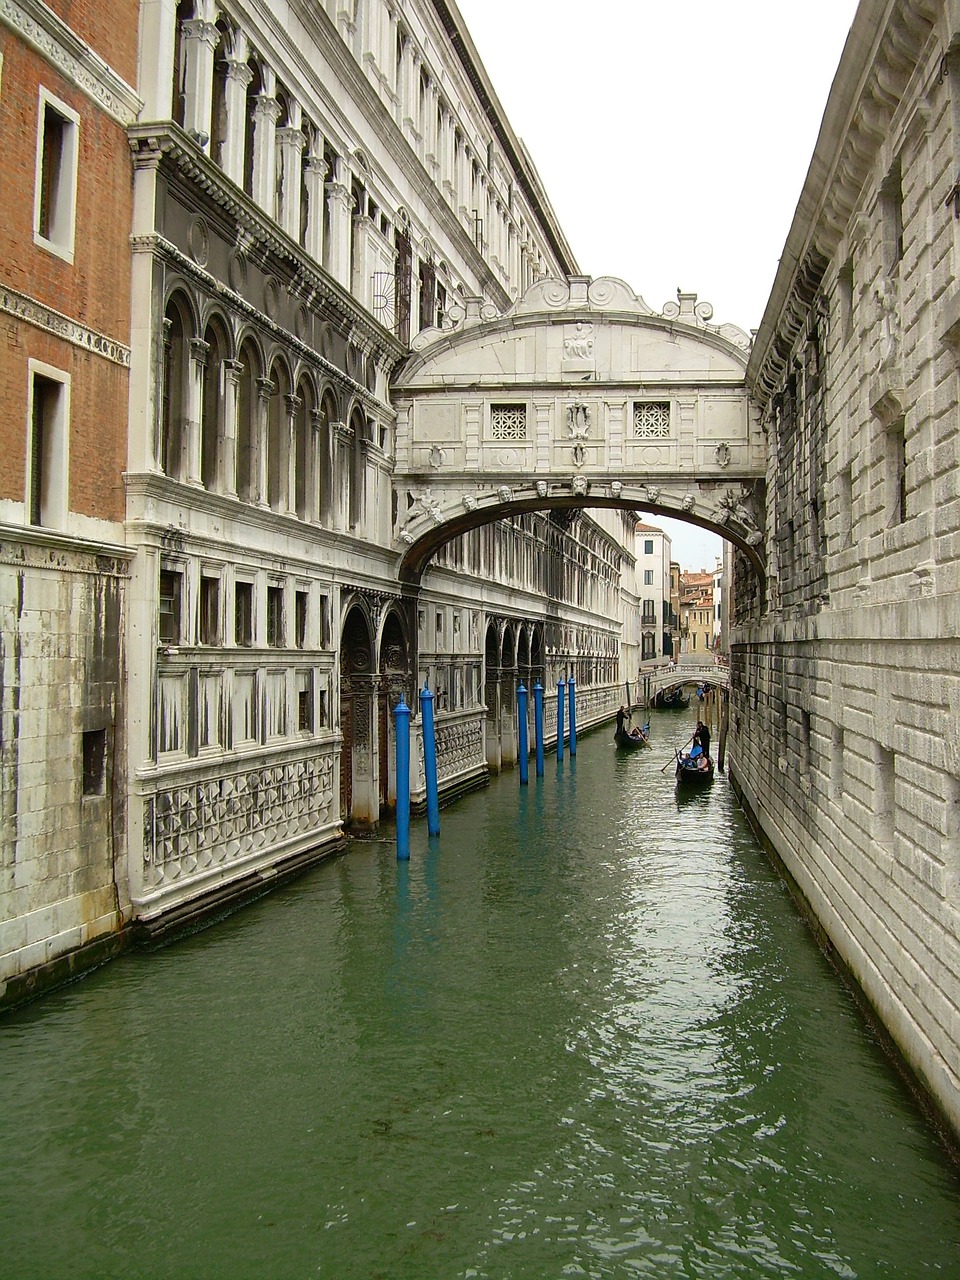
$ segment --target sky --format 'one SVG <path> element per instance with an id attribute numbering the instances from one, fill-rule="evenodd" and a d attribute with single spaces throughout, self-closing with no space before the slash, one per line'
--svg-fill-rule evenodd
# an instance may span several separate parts
<path id="1" fill-rule="evenodd" d="M 713 324 L 731 322 L 748 331 L 759 326 L 815 144 L 828 93 L 856 7 L 856 0 L 808 0 L 800 7 L 775 0 L 568 0 L 456 0 L 506 114 L 531 155 L 581 271 L 591 276 L 619 276 L 657 312 L 682 289 L 713 305 Z M 674 556 L 686 568 L 713 567 L 720 540 L 692 525 L 656 520 L 674 536 Z"/>

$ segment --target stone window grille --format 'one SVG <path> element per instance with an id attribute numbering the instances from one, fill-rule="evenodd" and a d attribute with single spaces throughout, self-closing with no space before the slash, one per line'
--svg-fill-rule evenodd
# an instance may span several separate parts
<path id="1" fill-rule="evenodd" d="M 640 439 L 661 439 L 668 438 L 670 434 L 670 402 L 636 402 L 634 406 L 634 437 Z"/>
<path id="2" fill-rule="evenodd" d="M 491 432 L 491 439 L 499 441 L 512 441 L 525 440 L 527 436 L 527 413 L 525 404 L 504 404 L 491 406 L 490 428 Z"/>

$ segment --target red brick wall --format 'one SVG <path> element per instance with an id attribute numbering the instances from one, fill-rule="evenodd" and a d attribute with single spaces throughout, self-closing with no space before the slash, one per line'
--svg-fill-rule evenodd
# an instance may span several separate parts
<path id="1" fill-rule="evenodd" d="M 127 346 L 130 339 L 130 231 L 132 211 L 132 164 L 125 131 L 9 30 L 0 26 L 0 48 L 3 54 L 3 91 L 0 95 L 0 208 L 0 280 L 20 292 Z M 126 456 L 127 376 L 125 369 L 8 315 L 0 315 L 0 458 L 0 499 L 24 500 L 28 359 L 39 359 L 71 374 L 70 455 L 70 509 L 116 521 L 123 513 L 121 478 Z M 69 263 L 33 243 L 33 218 L 39 95 L 41 84 L 79 114 L 80 125 L 74 262 Z M 100 12 L 93 0 L 88 5 L 59 5 L 60 10 Z M 133 17 L 132 46 L 135 50 L 136 31 Z"/>
<path id="2" fill-rule="evenodd" d="M 120 76 L 130 85 L 136 86 L 139 1 L 135 0 L 47 0 L 49 7 Z"/>

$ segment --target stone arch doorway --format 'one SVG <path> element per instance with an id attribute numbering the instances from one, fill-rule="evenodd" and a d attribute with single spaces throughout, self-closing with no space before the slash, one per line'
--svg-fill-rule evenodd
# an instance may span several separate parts
<path id="1" fill-rule="evenodd" d="M 379 746 L 378 759 L 378 787 L 379 809 L 381 815 L 396 811 L 396 741 L 393 729 L 393 712 L 402 694 L 411 700 L 412 704 L 417 695 L 416 689 L 412 687 L 408 637 L 404 619 L 397 609 L 392 608 L 387 611 L 381 634 L 379 648 L 379 685 L 377 695 L 377 719 Z M 417 708 L 411 705 L 411 709 L 415 715 Z"/>
<path id="2" fill-rule="evenodd" d="M 374 778 L 375 744 L 374 704 L 376 680 L 373 663 L 373 633 L 366 611 L 357 603 L 348 607 L 341 633 L 340 668 L 340 722 L 342 737 L 340 765 L 340 813 L 343 824 L 364 827 L 375 825 L 379 815 L 379 802 Z"/>

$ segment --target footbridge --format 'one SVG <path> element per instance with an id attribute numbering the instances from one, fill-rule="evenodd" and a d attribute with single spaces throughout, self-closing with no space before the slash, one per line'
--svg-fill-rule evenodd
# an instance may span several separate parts
<path id="1" fill-rule="evenodd" d="M 644 705 L 649 705 L 658 694 L 689 685 L 704 685 L 714 689 L 730 690 L 729 668 L 712 661 L 698 664 L 682 662 L 678 664 L 668 664 L 651 670 L 641 671 L 637 687 L 639 701 Z"/>
<path id="2" fill-rule="evenodd" d="M 614 507 L 685 519 L 726 536 L 746 554 L 763 583 L 766 441 L 747 393 L 744 376 L 751 338 L 733 324 L 712 325 L 712 307 L 683 292 L 657 313 L 619 279 L 573 276 L 536 282 L 510 311 L 500 316 L 476 299 L 465 299 L 442 329 L 424 330 L 393 384 L 396 422 L 393 530 L 403 580 L 416 581 L 438 546 L 466 530 L 518 512 L 559 508 Z"/>

